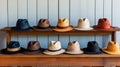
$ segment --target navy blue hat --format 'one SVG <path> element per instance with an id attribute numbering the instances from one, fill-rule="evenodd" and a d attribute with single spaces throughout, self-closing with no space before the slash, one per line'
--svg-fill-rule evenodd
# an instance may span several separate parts
<path id="1" fill-rule="evenodd" d="M 97 42 L 95 41 L 89 41 L 87 45 L 87 48 L 84 48 L 83 50 L 85 54 L 101 54 L 102 53 L 100 48 L 99 47 Z"/>
<path id="2" fill-rule="evenodd" d="M 7 45 L 7 48 L 1 50 L 1 53 L 6 54 L 15 54 L 20 53 L 24 51 L 24 48 L 20 47 L 20 45 L 18 41 L 12 41 L 8 44 L 10 45 Z"/>
<path id="3" fill-rule="evenodd" d="M 16 25 L 16 27 L 12 27 L 12 30 L 19 31 L 25 31 L 31 29 L 31 28 L 29 24 L 27 19 L 18 19 Z"/>

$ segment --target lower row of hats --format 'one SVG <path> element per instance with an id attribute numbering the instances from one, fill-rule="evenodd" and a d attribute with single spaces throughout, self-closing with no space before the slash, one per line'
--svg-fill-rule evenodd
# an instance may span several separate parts
<path id="1" fill-rule="evenodd" d="M 81 49 L 80 46 L 79 42 L 77 41 L 72 41 L 68 43 L 68 45 L 67 49 L 63 49 L 61 46 L 61 45 L 60 41 L 50 41 L 49 46 L 48 44 L 48 49 L 43 49 L 40 47 L 40 43 L 37 41 L 30 41 L 28 44 L 27 49 L 25 49 L 21 47 L 20 46 L 19 42 L 17 41 L 10 41 L 9 46 L 8 44 L 7 48 L 1 50 L 1 53 L 6 54 L 15 54 L 19 53 L 28 54 L 32 54 L 43 53 L 49 55 L 58 55 L 63 53 L 70 54 L 84 54 L 82 53 L 87 54 L 100 54 L 104 52 L 104 53 L 113 54 L 120 54 L 119 44 L 117 42 L 113 41 L 109 41 L 107 47 L 101 49 L 100 47 L 99 49 L 98 43 L 95 41 L 89 41 L 86 48 Z"/>

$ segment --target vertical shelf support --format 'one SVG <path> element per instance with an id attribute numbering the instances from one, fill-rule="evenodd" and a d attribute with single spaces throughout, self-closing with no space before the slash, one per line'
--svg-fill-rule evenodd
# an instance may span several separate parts
<path id="1" fill-rule="evenodd" d="M 111 37 L 112 41 L 116 41 L 116 31 L 114 31 L 113 30 L 112 35 Z"/>

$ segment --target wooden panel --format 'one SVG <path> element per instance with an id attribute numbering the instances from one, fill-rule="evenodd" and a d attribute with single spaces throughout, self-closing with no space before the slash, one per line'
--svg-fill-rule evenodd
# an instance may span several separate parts
<path id="1" fill-rule="evenodd" d="M 28 18 L 27 13 L 27 0 L 18 0 L 18 19 L 27 19 Z M 24 36 L 20 35 L 18 37 L 18 41 L 19 41 L 21 46 L 26 48 L 28 41 L 28 37 L 27 39 L 28 35 Z M 22 32 L 21 31 L 21 33 L 22 33 Z"/>
<path id="2" fill-rule="evenodd" d="M 70 19 L 69 16 L 69 8 L 70 8 L 69 4 L 69 0 L 59 0 L 59 18 L 65 18 Z M 62 46 L 62 47 L 67 48 L 67 47 L 69 40 L 69 35 L 64 36 L 66 35 L 59 35 L 59 41 L 61 42 Z M 64 4 L 66 5 L 63 5 Z M 69 22 L 70 22 L 70 21 L 69 20 Z"/>
<path id="3" fill-rule="evenodd" d="M 38 13 L 37 20 L 38 21 L 40 20 L 38 19 L 44 18 L 48 18 L 48 0 L 38 0 L 38 1 L 37 5 L 38 9 L 37 13 L 38 11 L 37 15 Z M 38 35 L 38 40 L 40 43 L 42 48 L 47 48 L 48 42 L 48 35 Z"/>

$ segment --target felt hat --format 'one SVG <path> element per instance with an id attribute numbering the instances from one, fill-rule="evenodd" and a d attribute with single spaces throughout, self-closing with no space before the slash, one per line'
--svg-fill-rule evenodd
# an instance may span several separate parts
<path id="1" fill-rule="evenodd" d="M 114 41 L 109 41 L 107 47 L 102 48 L 102 51 L 109 54 L 120 54 L 120 48 L 118 42 Z"/>
<path id="2" fill-rule="evenodd" d="M 106 18 L 101 18 L 98 20 L 98 24 L 94 26 L 93 25 L 94 29 L 101 30 L 112 30 L 113 28 L 114 27 L 110 26 L 110 23 L 108 19 Z"/>
<path id="3" fill-rule="evenodd" d="M 57 23 L 57 26 L 54 28 L 53 29 L 54 31 L 61 32 L 65 32 L 73 30 L 73 27 L 69 24 L 69 20 L 65 18 L 60 18 Z"/>
<path id="4" fill-rule="evenodd" d="M 28 46 L 27 44 L 27 48 L 24 53 L 25 54 L 33 54 L 40 53 L 42 49 L 40 47 L 40 43 L 37 41 L 29 41 Z"/>
<path id="5" fill-rule="evenodd" d="M 51 28 L 52 28 L 48 19 L 40 19 L 37 25 L 38 26 L 34 26 L 33 29 L 37 31 L 47 30 L 51 30 Z"/>
<path id="6" fill-rule="evenodd" d="M 49 55 L 57 55 L 61 54 L 65 52 L 65 50 L 61 48 L 61 44 L 60 41 L 50 41 L 50 43 L 47 50 L 46 50 L 42 53 Z"/>
<path id="7" fill-rule="evenodd" d="M 17 41 L 10 41 L 10 42 L 7 46 L 7 48 L 1 50 L 1 53 L 6 54 L 16 54 L 24 52 L 25 49 L 21 47 L 20 46 L 19 42 Z"/>
<path id="8" fill-rule="evenodd" d="M 64 53 L 71 54 L 82 54 L 83 52 L 80 48 L 79 42 L 77 41 L 73 41 L 68 43 L 67 51 Z"/>
<path id="9" fill-rule="evenodd" d="M 31 27 L 30 26 L 27 19 L 18 19 L 16 25 L 16 27 L 12 27 L 11 29 L 17 31 L 25 31 L 33 28 Z"/>
<path id="10" fill-rule="evenodd" d="M 85 54 L 101 54 L 102 52 L 98 45 L 99 44 L 95 41 L 89 41 L 87 45 L 87 48 L 84 48 L 83 50 Z"/>
<path id="11" fill-rule="evenodd" d="M 88 19 L 86 18 L 80 18 L 78 21 L 78 23 L 76 27 L 73 29 L 80 30 L 92 30 L 94 28 L 90 27 L 90 23 Z"/>

